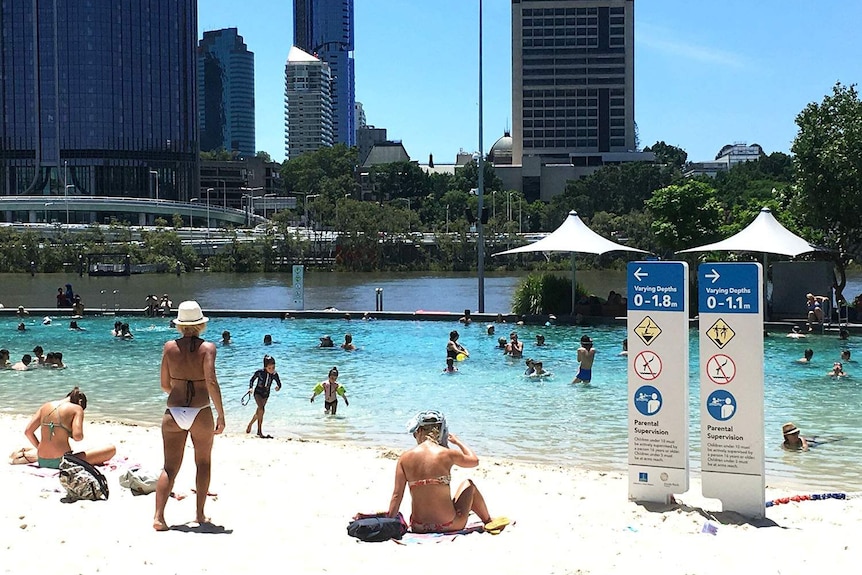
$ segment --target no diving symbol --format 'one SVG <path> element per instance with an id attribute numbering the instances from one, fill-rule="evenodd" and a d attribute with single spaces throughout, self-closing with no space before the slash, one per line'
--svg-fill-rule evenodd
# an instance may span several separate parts
<path id="1" fill-rule="evenodd" d="M 730 383 L 735 378 L 736 369 L 735 364 L 731 357 L 724 354 L 717 354 L 709 358 L 706 367 L 708 377 L 714 384 L 722 385 Z"/>
<path id="2" fill-rule="evenodd" d="M 633 366 L 636 374 L 642 379 L 648 381 L 655 380 L 661 372 L 662 368 L 662 362 L 658 355 L 651 351 L 647 350 L 641 352 L 635 357 Z"/>

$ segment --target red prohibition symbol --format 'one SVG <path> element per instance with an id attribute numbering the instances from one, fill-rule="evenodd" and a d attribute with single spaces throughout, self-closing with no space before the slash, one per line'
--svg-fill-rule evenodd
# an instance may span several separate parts
<path id="1" fill-rule="evenodd" d="M 645 350 L 636 355 L 633 366 L 636 374 L 642 379 L 648 381 L 654 380 L 660 375 L 662 368 L 662 363 L 660 357 L 655 353 L 649 350 Z"/>
<path id="2" fill-rule="evenodd" d="M 714 383 L 720 385 L 728 384 L 734 379 L 736 372 L 735 363 L 731 357 L 725 354 L 716 354 L 709 358 L 706 365 L 706 372 L 709 379 Z"/>

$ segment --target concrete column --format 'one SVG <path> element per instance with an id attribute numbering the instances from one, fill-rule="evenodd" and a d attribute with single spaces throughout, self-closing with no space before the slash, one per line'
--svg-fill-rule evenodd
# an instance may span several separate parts
<path id="1" fill-rule="evenodd" d="M 29 223 L 36 223 L 37 221 L 37 214 L 35 210 L 29 210 L 28 215 L 28 219 Z"/>
<path id="2" fill-rule="evenodd" d="M 138 225 L 143 226 L 147 225 L 146 224 L 146 213 L 144 212 L 139 212 L 139 218 Z"/>

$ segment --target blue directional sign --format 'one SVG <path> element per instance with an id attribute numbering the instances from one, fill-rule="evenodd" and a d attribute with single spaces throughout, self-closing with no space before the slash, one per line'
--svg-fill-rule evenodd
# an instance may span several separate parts
<path id="1" fill-rule="evenodd" d="M 726 313 L 755 314 L 759 313 L 760 299 L 760 280 L 758 263 L 703 263 L 698 268 L 698 289 L 699 313 Z"/>
<path id="2" fill-rule="evenodd" d="M 627 269 L 627 309 L 634 311 L 640 310 L 649 311 L 670 311 L 685 312 L 686 279 L 684 264 L 680 262 L 641 261 L 629 263 Z"/>

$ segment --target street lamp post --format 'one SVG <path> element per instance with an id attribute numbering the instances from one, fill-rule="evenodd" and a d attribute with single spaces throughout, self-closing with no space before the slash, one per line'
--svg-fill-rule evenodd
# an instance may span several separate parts
<path id="1" fill-rule="evenodd" d="M 446 207 L 446 234 L 450 233 L 449 232 L 449 204 L 447 204 Z"/>
<path id="2" fill-rule="evenodd" d="M 251 193 L 244 195 L 249 203 L 248 205 L 250 209 L 250 215 L 247 208 L 247 226 L 251 225 L 250 224 L 250 219 L 251 215 L 255 215 L 253 200 L 255 191 L 260 191 L 264 189 L 263 187 L 241 187 L 240 189 Z"/>
<path id="3" fill-rule="evenodd" d="M 149 172 L 150 174 L 155 176 L 155 199 L 159 201 L 159 175 L 158 171 L 150 169 Z"/>
<path id="4" fill-rule="evenodd" d="M 207 212 L 207 237 L 209 240 L 210 230 L 210 192 L 215 190 L 212 188 L 206 188 Z"/>
<path id="5" fill-rule="evenodd" d="M 49 222 L 47 214 L 48 210 L 48 207 L 54 205 L 54 202 L 45 202 L 44 205 L 44 213 L 45 223 L 48 224 Z"/>
<path id="6" fill-rule="evenodd" d="M 67 184 L 64 188 L 64 199 L 66 214 L 66 224 L 69 225 L 70 221 L 69 215 L 68 200 L 68 189 L 70 188 L 74 189 L 76 187 L 72 184 Z"/>
<path id="7" fill-rule="evenodd" d="M 478 172 L 477 181 L 478 206 L 477 233 L 478 252 L 477 256 L 478 280 L 478 311 L 484 314 L 484 241 L 482 221 L 484 185 L 484 173 L 483 122 L 483 23 L 482 17 L 483 13 L 483 1 L 479 0 L 478 29 L 478 134 L 479 156 L 477 163 Z"/>
<path id="8" fill-rule="evenodd" d="M 189 210 L 190 220 L 190 228 L 193 228 L 193 213 L 191 204 L 197 202 L 199 202 L 200 198 L 191 198 L 189 201 L 190 206 Z"/>

